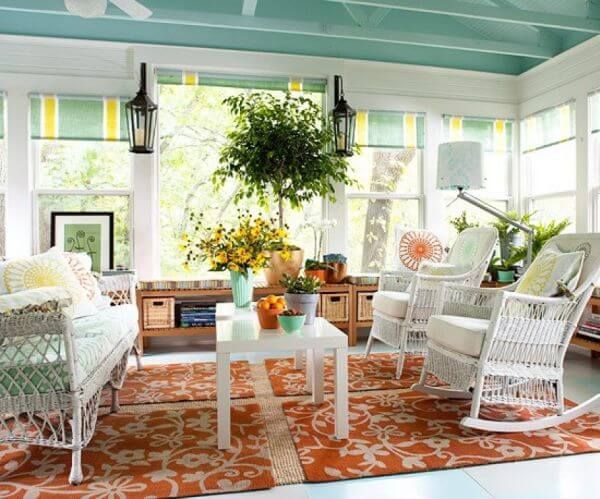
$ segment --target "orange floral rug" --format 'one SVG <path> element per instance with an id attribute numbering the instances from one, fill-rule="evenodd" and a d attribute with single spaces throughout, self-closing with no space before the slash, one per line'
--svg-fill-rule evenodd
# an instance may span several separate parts
<path id="1" fill-rule="evenodd" d="M 366 358 L 361 354 L 348 356 L 348 388 L 350 392 L 407 388 L 418 382 L 423 362 L 423 356 L 406 356 L 402 375 L 400 379 L 395 378 L 397 354 L 393 353 L 375 353 Z M 306 378 L 303 370 L 294 369 L 294 358 L 282 358 L 280 359 L 265 359 L 265 365 L 273 391 L 276 396 L 288 396 L 305 395 L 309 393 L 306 389 Z M 325 356 L 325 379 L 324 388 L 326 393 L 333 393 L 334 381 L 333 356 Z"/>
<path id="2" fill-rule="evenodd" d="M 283 405 L 289 426 L 307 481 L 316 482 L 434 470 L 593 452 L 600 452 L 600 414 L 592 413 L 557 427 L 533 432 L 515 433 L 493 433 L 461 428 L 459 424 L 461 418 L 469 413 L 470 402 L 440 399 L 413 392 L 380 392 L 350 397 L 350 440 L 339 441 L 334 438 L 334 420 L 333 401 L 329 399 L 319 407 L 304 401 L 287 401 Z M 486 417 L 494 416 L 506 419 L 524 419 L 532 415 L 516 412 L 506 407 L 486 407 Z"/>
<path id="3" fill-rule="evenodd" d="M 216 362 L 203 362 L 199 363 L 154 365 L 145 366 L 140 370 L 133 368 L 129 369 L 123 386 L 119 395 L 119 401 L 121 405 L 131 405 L 193 401 L 216 400 Z M 231 398 L 254 398 L 253 382 L 248 361 L 233 361 L 231 365 Z M 106 406 L 110 405 L 110 390 L 106 390 L 103 394 L 101 405 Z"/>
<path id="4" fill-rule="evenodd" d="M 80 486 L 72 487 L 68 483 L 71 459 L 71 451 L 15 444 L 0 446 L 0 496 L 22 498 L 95 497 L 132 498 L 188 496 L 215 493 L 265 489 L 275 486 L 266 429 L 259 404 L 251 404 L 232 407 L 232 447 L 227 451 L 218 451 L 216 444 L 216 410 L 209 408 L 180 409 L 131 414 L 125 413 L 110 415 L 100 418 L 94 437 L 82 454 L 84 481 Z"/>

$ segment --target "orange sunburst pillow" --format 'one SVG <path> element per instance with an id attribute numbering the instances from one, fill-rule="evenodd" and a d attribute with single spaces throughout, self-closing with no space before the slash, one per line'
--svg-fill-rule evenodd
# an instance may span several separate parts
<path id="1" fill-rule="evenodd" d="M 404 233 L 399 240 L 399 258 L 402 265 L 411 270 L 416 271 L 422 261 L 440 262 L 443 257 L 443 248 L 439 239 L 433 233 L 426 231 L 411 230 Z"/>

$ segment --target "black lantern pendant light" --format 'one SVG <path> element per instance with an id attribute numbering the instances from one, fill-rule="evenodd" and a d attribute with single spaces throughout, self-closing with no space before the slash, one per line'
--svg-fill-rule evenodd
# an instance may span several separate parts
<path id="1" fill-rule="evenodd" d="M 335 148 L 338 155 L 351 157 L 353 154 L 355 136 L 356 112 L 347 102 L 344 97 L 343 81 L 341 76 L 337 75 L 334 78 L 334 94 L 335 106 L 332 112 L 335 137 Z"/>
<path id="2" fill-rule="evenodd" d="M 146 87 L 146 64 L 142 62 L 141 67 L 140 88 L 135 98 L 126 103 L 126 107 L 128 122 L 128 128 L 130 148 L 130 152 L 138 154 L 148 154 L 154 152 L 154 143 L 155 139 L 157 115 L 158 107 L 150 98 L 147 94 Z"/>

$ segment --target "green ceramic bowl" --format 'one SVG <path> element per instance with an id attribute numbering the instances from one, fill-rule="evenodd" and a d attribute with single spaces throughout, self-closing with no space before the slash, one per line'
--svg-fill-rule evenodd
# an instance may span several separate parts
<path id="1" fill-rule="evenodd" d="M 301 329 L 304 324 L 307 315 L 293 316 L 289 316 L 279 315 L 278 317 L 279 323 L 283 330 L 287 333 L 292 333 Z"/>

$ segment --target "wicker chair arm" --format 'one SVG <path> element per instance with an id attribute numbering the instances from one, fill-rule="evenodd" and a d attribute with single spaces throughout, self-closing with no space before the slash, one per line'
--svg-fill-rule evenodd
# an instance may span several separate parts
<path id="1" fill-rule="evenodd" d="M 392 291 L 407 292 L 416 274 L 416 272 L 399 270 L 385 270 L 380 273 L 379 282 L 379 291 Z"/>
<path id="2" fill-rule="evenodd" d="M 135 299 L 136 279 L 134 275 L 130 274 L 120 274 L 122 275 L 102 276 L 98 281 L 101 292 L 104 296 L 109 296 L 113 305 L 118 305 L 134 303 Z"/>
<path id="3" fill-rule="evenodd" d="M 439 314 L 478 318 L 489 320 L 496 304 L 500 302 L 505 293 L 502 289 L 484 288 L 480 288 L 452 283 L 448 283 L 443 286 L 442 296 L 435 314 Z"/>

